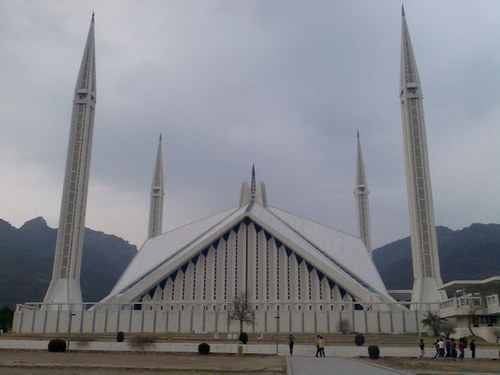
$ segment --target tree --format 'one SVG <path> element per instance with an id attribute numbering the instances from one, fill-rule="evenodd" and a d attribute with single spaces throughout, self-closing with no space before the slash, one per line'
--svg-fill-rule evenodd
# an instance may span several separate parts
<path id="1" fill-rule="evenodd" d="M 9 306 L 4 306 L 0 311 L 0 329 L 4 331 L 7 331 L 12 328 L 12 324 L 14 315 L 14 310 L 8 307 Z"/>
<path id="2" fill-rule="evenodd" d="M 337 326 L 338 329 L 341 333 L 345 335 L 346 334 L 351 330 L 350 325 L 350 321 L 346 319 L 342 319 L 338 321 Z"/>
<path id="3" fill-rule="evenodd" d="M 447 328 L 448 324 L 446 318 L 444 318 L 440 317 L 437 313 L 435 314 L 430 311 L 428 311 L 426 317 L 421 321 L 423 325 L 429 327 L 429 329 L 433 331 L 433 335 L 435 336 L 439 336 L 440 332 Z"/>
<path id="4" fill-rule="evenodd" d="M 476 316 L 478 311 L 480 310 L 480 306 L 478 305 L 472 304 L 470 307 L 468 318 L 468 328 L 472 336 L 476 336 L 474 332 L 473 331 L 472 327 L 476 322 L 477 317 Z"/>
<path id="5" fill-rule="evenodd" d="M 248 304 L 248 294 L 245 292 L 243 292 L 234 300 L 228 311 L 228 320 L 230 321 L 234 320 L 239 321 L 240 329 L 240 333 L 243 332 L 243 323 L 251 324 L 255 322 L 255 313 Z"/>

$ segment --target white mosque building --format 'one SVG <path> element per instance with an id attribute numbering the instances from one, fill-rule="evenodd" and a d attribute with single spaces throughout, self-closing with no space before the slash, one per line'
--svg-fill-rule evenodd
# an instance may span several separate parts
<path id="1" fill-rule="evenodd" d="M 81 245 L 85 216 L 95 96 L 94 23 L 93 17 L 76 88 L 60 223 L 52 282 L 43 303 L 19 305 L 15 313 L 14 329 L 18 332 L 167 332 L 237 332 L 238 324 L 227 319 L 235 299 L 241 298 L 255 314 L 255 321 L 245 329 L 251 332 L 337 332 L 346 320 L 352 330 L 362 332 L 419 332 L 421 319 L 426 311 L 437 309 L 437 303 L 443 298 L 436 242 L 423 114 L 421 87 L 403 10 L 401 76 L 401 101 L 414 272 L 413 304 L 411 310 L 399 303 L 390 296 L 372 260 L 369 220 L 368 191 L 358 134 L 357 167 L 355 192 L 359 233 L 355 236 L 344 233 L 272 206 L 268 202 L 265 183 L 258 182 L 253 168 L 250 183 L 242 183 L 238 204 L 231 208 L 170 231 L 162 233 L 164 188 L 161 140 L 159 144 L 151 193 L 148 238 L 108 296 L 98 303 L 84 303 L 81 299 L 79 280 L 81 264 Z"/>
<path id="2" fill-rule="evenodd" d="M 182 309 L 191 306 L 196 310 L 227 310 L 233 301 L 242 295 L 250 306 L 256 311 L 262 310 L 311 311 L 333 310 L 341 303 L 346 302 L 346 306 L 362 309 L 364 304 L 394 302 L 388 293 L 362 239 L 338 231 L 271 206 L 267 203 L 265 183 L 257 184 L 254 172 L 249 186 L 246 182 L 242 185 L 239 204 L 234 207 L 147 240 L 108 296 L 102 302 L 109 303 L 154 302 Z"/>

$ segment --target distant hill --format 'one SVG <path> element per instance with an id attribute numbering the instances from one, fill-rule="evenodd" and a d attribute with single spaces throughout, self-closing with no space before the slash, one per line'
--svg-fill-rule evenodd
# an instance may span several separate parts
<path id="1" fill-rule="evenodd" d="M 6 305 L 13 307 L 17 303 L 42 301 L 51 279 L 57 230 L 48 227 L 46 221 L 41 217 L 26 222 L 19 230 L 0 218 L 0 307 Z M 130 244 L 121 238 L 86 228 L 83 248 L 81 282 L 84 301 L 98 301 L 107 295 L 137 251 L 136 246 Z"/>
<path id="2" fill-rule="evenodd" d="M 57 230 L 49 227 L 43 218 L 39 217 L 27 222 L 18 229 L 0 219 L 0 307 L 7 305 L 12 307 L 17 303 L 42 301 L 51 278 Z M 455 231 L 445 227 L 437 227 L 441 269 L 444 282 L 456 279 L 481 279 L 500 274 L 500 224 L 473 224 L 469 227 Z M 86 228 L 85 232 L 81 282 L 84 301 L 94 302 L 100 300 L 107 295 L 136 253 L 137 248 L 121 238 Z M 410 248 L 410 238 L 407 237 L 374 250 L 374 261 L 388 289 L 411 289 L 413 279 Z"/>
<path id="3" fill-rule="evenodd" d="M 500 275 L 500 224 L 472 224 L 471 226 L 455 231 L 445 227 L 437 227 L 437 234 L 441 272 L 443 283 L 454 280 L 484 279 L 493 276 Z M 387 289 L 411 289 L 413 282 L 413 273 L 411 261 L 411 252 L 410 237 L 404 238 L 374 250 L 373 255 L 374 261 L 379 271 Z"/>

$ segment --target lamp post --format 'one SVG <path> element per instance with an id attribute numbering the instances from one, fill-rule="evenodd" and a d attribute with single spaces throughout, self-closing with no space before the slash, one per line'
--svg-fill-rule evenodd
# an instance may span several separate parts
<path id="1" fill-rule="evenodd" d="M 278 338 L 279 332 L 279 320 L 280 318 L 279 311 L 278 309 L 275 317 L 276 321 L 276 355 L 278 355 L 278 348 L 279 336 Z"/>

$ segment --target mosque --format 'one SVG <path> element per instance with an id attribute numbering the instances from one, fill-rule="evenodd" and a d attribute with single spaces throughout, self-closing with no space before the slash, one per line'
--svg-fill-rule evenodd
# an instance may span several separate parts
<path id="1" fill-rule="evenodd" d="M 355 193 L 359 234 L 350 235 L 293 214 L 269 204 L 264 182 L 258 181 L 253 168 L 250 181 L 242 184 L 237 204 L 231 208 L 173 230 L 162 233 L 164 187 L 161 139 L 159 143 L 151 192 L 148 238 L 108 296 L 98 303 L 86 303 L 82 300 L 79 280 L 94 116 L 96 101 L 96 89 L 93 16 L 75 90 L 66 171 L 52 280 L 43 303 L 17 306 L 14 327 L 18 332 L 114 332 L 118 331 L 133 332 L 234 332 L 237 324 L 226 318 L 235 300 L 242 300 L 255 317 L 248 330 L 254 332 L 286 331 L 291 332 L 336 332 L 347 318 L 351 329 L 360 332 L 419 332 L 423 312 L 437 309 L 437 303 L 445 299 L 440 276 L 424 122 L 421 86 L 403 9 L 402 18 L 401 70 L 401 89 L 400 93 L 412 245 L 414 280 L 411 308 L 396 301 L 386 288 L 372 260 L 367 183 L 358 133 L 357 165 Z"/>

